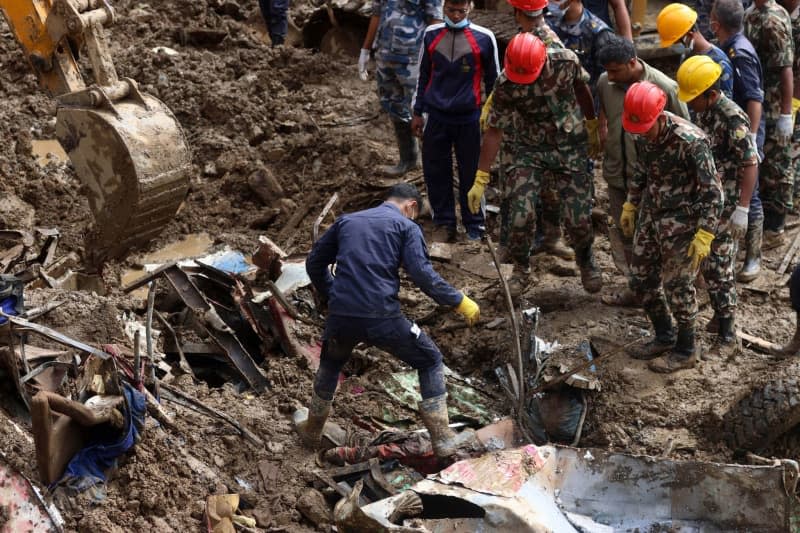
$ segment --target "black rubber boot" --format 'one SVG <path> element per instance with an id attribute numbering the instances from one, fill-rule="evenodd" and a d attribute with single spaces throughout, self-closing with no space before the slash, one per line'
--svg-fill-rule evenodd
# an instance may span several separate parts
<path id="1" fill-rule="evenodd" d="M 730 317 L 721 317 L 718 319 L 719 327 L 717 337 L 713 347 L 709 351 L 714 357 L 718 357 L 726 360 L 736 355 L 739 350 L 739 342 L 736 336 L 735 329 L 735 320 L 733 316 Z"/>
<path id="2" fill-rule="evenodd" d="M 743 266 L 737 276 L 737 280 L 745 283 L 750 282 L 756 279 L 760 273 L 761 269 L 761 255 L 763 231 L 763 220 L 759 220 L 749 225 L 745 237 L 745 250 L 746 254 Z"/>
<path id="3" fill-rule="evenodd" d="M 675 345 L 669 353 L 652 361 L 648 364 L 648 368 L 654 372 L 663 373 L 671 373 L 679 370 L 693 368 L 696 364 L 700 349 L 698 343 L 696 343 L 694 326 L 679 328 Z"/>
<path id="4" fill-rule="evenodd" d="M 598 292 L 602 289 L 603 283 L 601 272 L 597 267 L 594 258 L 591 243 L 590 245 L 577 249 L 575 256 L 576 262 L 580 270 L 581 281 L 584 288 L 588 293 L 593 294 Z"/>
<path id="5" fill-rule="evenodd" d="M 651 315 L 648 313 L 650 320 L 653 325 L 655 333 L 654 339 L 643 345 L 634 345 L 628 349 L 628 353 L 633 359 L 648 360 L 653 359 L 670 350 L 675 346 L 675 334 L 672 325 L 671 318 L 667 315 Z"/>
<path id="6" fill-rule="evenodd" d="M 392 177 L 399 177 L 410 171 L 419 167 L 419 153 L 416 139 L 413 135 L 410 122 L 406 122 L 397 120 L 393 120 L 400 156 L 400 160 L 398 164 L 393 166 L 384 166 L 380 169 L 382 173 Z"/>

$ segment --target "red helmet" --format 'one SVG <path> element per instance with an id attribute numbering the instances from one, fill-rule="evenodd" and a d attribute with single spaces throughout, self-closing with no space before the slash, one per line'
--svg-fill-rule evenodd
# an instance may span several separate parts
<path id="1" fill-rule="evenodd" d="M 628 89 L 625 95 L 622 122 L 624 130 L 633 134 L 644 134 L 651 128 L 666 105 L 666 95 L 663 90 L 651 82 L 644 81 L 632 84 Z"/>
<path id="2" fill-rule="evenodd" d="M 548 0 L 508 0 L 509 4 L 513 7 L 522 11 L 529 13 L 541 12 L 548 4 Z"/>
<path id="3" fill-rule="evenodd" d="M 546 60 L 546 46 L 539 38 L 528 32 L 519 33 L 512 38 L 506 49 L 504 63 L 504 71 L 507 78 L 514 83 L 523 84 L 531 84 L 538 78 Z"/>

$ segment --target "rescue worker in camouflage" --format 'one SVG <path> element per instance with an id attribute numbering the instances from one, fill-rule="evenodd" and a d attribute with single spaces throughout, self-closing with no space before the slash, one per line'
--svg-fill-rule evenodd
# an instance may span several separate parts
<path id="1" fill-rule="evenodd" d="M 685 47 L 686 51 L 682 57 L 681 62 L 695 55 L 707 55 L 723 69 L 719 80 L 723 93 L 729 98 L 733 98 L 733 67 L 727 56 L 721 49 L 709 42 L 698 29 L 697 21 L 698 15 L 696 11 L 684 4 L 672 3 L 662 9 L 657 18 L 657 28 L 660 38 L 660 47 L 665 48 L 679 42 Z"/>
<path id="2" fill-rule="evenodd" d="M 793 103 L 794 129 L 791 143 L 790 144 L 790 154 L 794 176 L 793 199 L 793 212 L 796 214 L 800 213 L 800 121 L 797 120 L 797 111 L 800 106 L 800 64 L 800 8 L 800 0 L 784 0 L 779 2 L 790 15 L 794 52 L 793 74 L 794 78 L 793 89 L 794 94 Z"/>
<path id="3" fill-rule="evenodd" d="M 763 159 L 760 170 L 760 191 L 764 212 L 764 234 L 762 249 L 767 250 L 785 244 L 784 228 L 787 211 L 792 207 L 794 178 L 791 166 L 790 144 L 794 126 L 792 112 L 793 78 L 792 66 L 794 59 L 790 17 L 785 9 L 772 0 L 756 0 L 744 14 L 744 33 L 752 43 L 760 58 L 763 69 L 765 94 L 764 113 L 766 126 Z"/>
<path id="4" fill-rule="evenodd" d="M 624 98 L 628 87 L 635 82 L 648 81 L 658 85 L 667 95 L 667 110 L 688 119 L 689 115 L 686 106 L 677 97 L 677 84 L 662 72 L 638 58 L 633 43 L 617 36 L 611 36 L 597 57 L 606 70 L 599 78 L 597 90 L 600 110 L 599 114 L 600 134 L 604 149 L 603 166 L 603 178 L 608 185 L 609 214 L 615 222 L 620 220 L 623 206 L 627 196 L 627 185 L 633 174 L 637 155 L 633 136 L 625 133 L 622 124 Z M 631 238 L 624 235 L 615 224 L 608 228 L 613 261 L 618 269 L 627 279 L 633 244 Z M 638 306 L 639 302 L 628 286 L 622 290 L 603 295 L 602 302 L 608 305 L 629 306 Z"/>
<path id="5" fill-rule="evenodd" d="M 575 260 L 574 251 L 562 241 L 562 211 L 557 184 L 549 176 L 542 185 L 539 204 L 537 208 L 537 233 L 533 253 L 546 253 L 568 260 Z M 550 48 L 563 48 L 564 46 L 559 37 L 545 21 L 545 14 L 548 0 L 508 0 L 514 10 L 514 18 L 521 32 L 528 32 L 537 36 Z M 500 156 L 500 188 L 504 189 L 513 164 L 514 140 L 505 135 Z M 491 103 L 491 96 L 484 107 L 483 118 L 484 129 Z M 508 202 L 501 202 L 501 221 L 511 219 L 502 215 L 508 211 Z M 508 245 L 502 239 L 509 234 L 501 231 L 501 245 Z"/>
<path id="6" fill-rule="evenodd" d="M 631 348 L 629 352 L 633 358 L 650 360 L 648 367 L 655 372 L 668 373 L 695 366 L 700 350 L 700 343 L 695 337 L 695 321 L 698 308 L 694 283 L 701 263 L 711 252 L 711 246 L 723 207 L 723 193 L 708 138 L 703 131 L 688 121 L 664 110 L 667 98 L 665 93 L 652 82 L 637 82 L 630 87 L 625 96 L 622 122 L 626 131 L 635 136 L 638 155 L 634 173 L 628 183 L 628 192 L 620 222 L 623 231 L 634 238 L 633 255 L 630 268 L 630 287 L 640 298 L 645 311 L 655 330 L 655 338 L 648 343 Z M 670 309 L 677 322 L 677 337 L 674 333 Z"/>
<path id="7" fill-rule="evenodd" d="M 734 354 L 737 347 L 734 325 L 736 304 L 735 271 L 734 267 L 737 241 L 743 237 L 747 230 L 750 198 L 757 179 L 758 157 L 755 139 L 751 136 L 749 119 L 742 109 L 722 93 L 721 77 L 722 71 L 721 66 L 708 56 L 693 56 L 682 64 L 677 73 L 679 88 L 678 95 L 696 115 L 695 123 L 709 135 L 717 171 L 721 178 L 724 194 L 724 206 L 716 235 L 711 246 L 711 253 L 701 269 L 707 285 L 714 314 L 711 329 L 718 334 L 712 353 L 726 358 Z"/>
<path id="8" fill-rule="evenodd" d="M 548 17 L 548 22 L 566 47 L 577 54 L 583 67 L 590 75 L 589 85 L 594 91 L 599 77 L 604 69 L 597 59 L 597 54 L 599 50 L 605 43 L 609 35 L 613 35 L 612 29 L 602 20 L 587 9 L 582 0 L 567 0 L 561 7 L 561 15 Z"/>
<path id="9" fill-rule="evenodd" d="M 744 35 L 742 30 L 743 26 L 744 9 L 740 0 L 716 0 L 711 11 L 711 28 L 717 38 L 721 48 L 728 56 L 733 66 L 733 100 L 749 117 L 751 130 L 750 134 L 755 140 L 759 153 L 759 163 L 763 156 L 765 124 L 763 112 L 764 95 L 761 62 L 752 44 Z M 744 239 L 745 259 L 742 267 L 737 274 L 737 281 L 750 282 L 757 278 L 761 269 L 761 250 L 764 214 L 759 192 L 758 179 L 750 202 L 748 218 L 748 229 Z"/>
<path id="10" fill-rule="evenodd" d="M 381 167 L 380 171 L 389 176 L 401 176 L 419 166 L 419 149 L 411 127 L 412 114 L 411 103 L 416 90 L 420 46 L 425 28 L 430 24 L 442 22 L 442 0 L 372 0 L 372 14 L 358 62 L 359 74 L 362 80 L 367 80 L 367 67 L 371 50 L 375 46 L 377 88 L 381 107 L 389 115 L 394 127 L 400 158 L 398 165 Z"/>
<path id="11" fill-rule="evenodd" d="M 557 182 L 565 217 L 565 226 L 580 270 L 582 284 L 587 292 L 594 293 L 602 288 L 602 277 L 594 262 L 592 246 L 594 238 L 591 220 L 592 184 L 586 169 L 586 158 L 599 152 L 599 139 L 589 137 L 585 123 L 596 120 L 587 74 L 574 53 L 566 49 L 547 48 L 541 40 L 529 33 L 520 33 L 511 40 L 505 53 L 505 68 L 495 85 L 493 103 L 489 112 L 474 184 L 468 195 L 469 210 L 477 212 L 480 208 L 484 190 L 489 181 L 489 170 L 497 155 L 504 135 L 509 135 L 514 141 L 508 188 L 501 193 L 510 201 L 507 221 L 502 222 L 501 230 L 509 233 L 502 240 L 508 244 L 501 255 L 510 257 L 514 265 L 514 284 L 520 294 L 527 282 L 531 249 L 536 223 L 535 208 L 543 181 L 552 174 Z"/>

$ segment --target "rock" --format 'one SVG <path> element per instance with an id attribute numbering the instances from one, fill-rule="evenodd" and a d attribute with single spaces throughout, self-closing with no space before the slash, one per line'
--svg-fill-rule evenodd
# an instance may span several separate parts
<path id="1" fill-rule="evenodd" d="M 151 516 L 150 519 L 154 527 L 154 531 L 158 531 L 160 533 L 170 533 L 175 531 L 163 518 L 156 516 Z"/>
<path id="2" fill-rule="evenodd" d="M 35 213 L 34 207 L 13 194 L 2 194 L 0 197 L 0 227 L 8 229 L 19 229 L 29 231 L 33 229 Z"/>
<path id="3" fill-rule="evenodd" d="M 291 216 L 297 209 L 297 204 L 293 200 L 286 198 L 282 198 L 279 203 L 279 205 L 281 212 L 284 216 Z"/>
<path id="4" fill-rule="evenodd" d="M 314 489 L 309 489 L 301 495 L 296 504 L 296 508 L 301 514 L 315 525 L 319 527 L 332 523 L 332 513 L 323 495 L 318 491 Z"/>
<path id="5" fill-rule="evenodd" d="M 284 193 L 283 189 L 278 181 L 270 170 L 266 168 L 261 168 L 251 173 L 248 179 L 248 185 L 265 206 L 270 206 L 284 197 Z"/>

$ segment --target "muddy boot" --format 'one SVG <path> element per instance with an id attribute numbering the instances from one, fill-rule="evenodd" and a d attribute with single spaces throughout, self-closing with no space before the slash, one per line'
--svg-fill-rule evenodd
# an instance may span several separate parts
<path id="1" fill-rule="evenodd" d="M 699 343 L 696 343 L 694 327 L 689 328 L 679 328 L 677 339 L 674 347 L 668 354 L 653 360 L 648 363 L 648 368 L 652 371 L 659 373 L 672 373 L 680 370 L 693 368 L 696 364 L 700 349 Z"/>
<path id="2" fill-rule="evenodd" d="M 431 237 L 432 242 L 448 243 L 452 243 L 456 242 L 457 235 L 457 231 L 455 226 L 443 225 L 437 225 L 433 231 Z"/>
<path id="3" fill-rule="evenodd" d="M 658 316 L 654 315 L 649 317 L 654 328 L 655 334 L 654 339 L 643 345 L 635 345 L 627 349 L 628 353 L 632 359 L 649 360 L 658 357 L 665 352 L 671 350 L 675 344 L 675 336 L 671 319 L 668 315 Z"/>
<path id="4" fill-rule="evenodd" d="M 714 314 L 707 324 L 706 323 L 705 331 L 709 333 L 718 333 L 720 328 L 719 321 L 719 317 L 715 311 Z"/>
<path id="5" fill-rule="evenodd" d="M 565 243 L 562 238 L 562 232 L 560 226 L 554 226 L 550 224 L 545 224 L 544 233 L 541 239 L 537 244 L 534 251 L 535 254 L 544 253 L 566 260 L 575 260 L 575 251 Z"/>
<path id="6" fill-rule="evenodd" d="M 581 279 L 582 284 L 587 293 L 593 294 L 599 292 L 602 288 L 603 282 L 601 273 L 595 263 L 591 245 L 576 250 L 576 262 L 579 266 Z"/>
<path id="7" fill-rule="evenodd" d="M 800 312 L 797 315 L 797 323 L 794 335 L 788 344 L 784 346 L 777 351 L 775 355 L 786 356 L 795 356 L 800 355 Z"/>
<path id="8" fill-rule="evenodd" d="M 294 413 L 293 418 L 295 428 L 303 443 L 307 448 L 315 450 L 320 449 L 323 433 L 327 434 L 330 431 L 342 431 L 339 427 L 334 424 L 325 424 L 331 410 L 332 401 L 327 401 L 320 398 L 313 391 L 309 407 L 299 409 Z"/>
<path id="9" fill-rule="evenodd" d="M 449 458 L 460 451 L 468 452 L 474 449 L 480 449 L 481 445 L 472 429 L 467 429 L 457 434 L 449 426 L 449 419 L 447 411 L 446 394 L 422 400 L 418 405 L 421 418 L 429 432 L 434 453 L 439 458 Z"/>
<path id="10" fill-rule="evenodd" d="M 777 231 L 765 230 L 763 233 L 763 237 L 762 250 L 766 251 L 778 248 L 786 244 L 785 232 L 782 230 Z"/>
<path id="11" fill-rule="evenodd" d="M 530 265 L 520 265 L 515 262 L 511 276 L 507 281 L 508 287 L 512 298 L 515 299 L 522 295 L 526 291 L 530 284 Z"/>
<path id="12" fill-rule="evenodd" d="M 735 320 L 733 316 L 730 317 L 719 317 L 719 329 L 717 338 L 715 343 L 714 350 L 715 354 L 726 360 L 736 355 L 739 351 L 739 343 L 735 331 Z"/>
<path id="13" fill-rule="evenodd" d="M 760 273 L 761 267 L 761 258 L 763 227 L 763 222 L 759 220 L 757 223 L 749 224 L 745 237 L 745 257 L 743 266 L 737 276 L 737 281 L 746 283 L 756 279 Z"/>
<path id="14" fill-rule="evenodd" d="M 400 160 L 398 164 L 393 166 L 383 166 L 379 168 L 382 173 L 391 177 L 399 177 L 414 169 L 418 168 L 419 164 L 418 159 L 418 149 L 416 140 L 412 133 L 410 122 L 406 122 L 397 120 L 393 120 L 400 156 Z"/>

